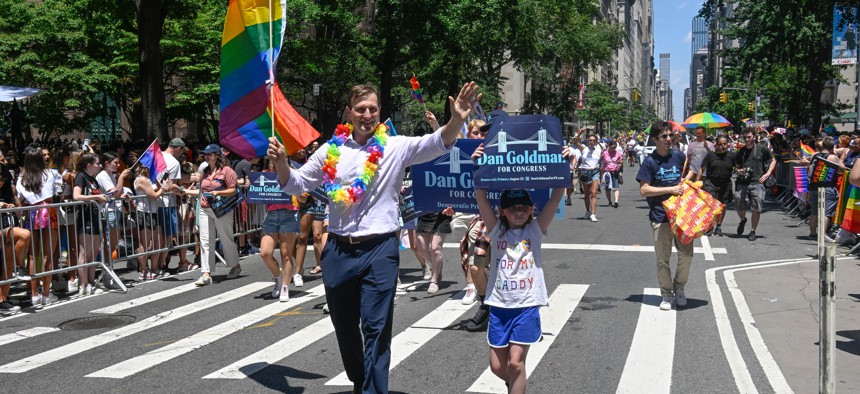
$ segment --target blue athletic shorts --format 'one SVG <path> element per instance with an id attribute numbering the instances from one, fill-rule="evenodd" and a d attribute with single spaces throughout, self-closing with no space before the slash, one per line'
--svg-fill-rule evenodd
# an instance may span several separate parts
<path id="1" fill-rule="evenodd" d="M 525 345 L 531 345 L 537 343 L 540 339 L 542 334 L 540 316 L 539 311 L 540 307 L 536 306 L 521 308 L 502 308 L 491 306 L 490 311 L 487 338 L 489 345 L 494 348 L 501 348 L 508 347 L 511 343 Z"/>

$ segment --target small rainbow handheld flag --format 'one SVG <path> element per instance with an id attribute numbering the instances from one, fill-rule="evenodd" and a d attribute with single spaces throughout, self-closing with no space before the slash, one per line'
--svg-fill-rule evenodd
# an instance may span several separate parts
<path id="1" fill-rule="evenodd" d="M 800 145 L 802 157 L 805 159 L 809 159 L 810 158 L 815 154 L 815 150 L 809 146 L 804 144 L 801 141 Z"/>
<path id="2" fill-rule="evenodd" d="M 795 191 L 802 193 L 808 193 L 808 185 L 809 181 L 807 173 L 807 168 L 804 166 L 794 167 L 795 179 Z"/>
<path id="3" fill-rule="evenodd" d="M 424 104 L 423 94 L 416 76 L 413 73 L 413 77 L 410 80 L 410 85 L 411 83 L 412 90 L 410 94 L 412 98 L 416 99 L 419 103 Z"/>

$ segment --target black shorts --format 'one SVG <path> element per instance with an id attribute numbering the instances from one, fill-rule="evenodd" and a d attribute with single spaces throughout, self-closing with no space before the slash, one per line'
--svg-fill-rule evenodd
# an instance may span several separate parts
<path id="1" fill-rule="evenodd" d="M 439 213 L 429 213 L 431 214 L 426 214 L 419 217 L 416 228 L 416 232 L 421 233 L 433 233 L 448 234 L 452 233 L 452 228 L 451 224 L 453 217 Z"/>
<path id="2" fill-rule="evenodd" d="M 135 217 L 137 226 L 139 230 L 149 229 L 150 230 L 154 229 L 159 226 L 159 222 L 157 213 L 138 212 Z"/>
<path id="3" fill-rule="evenodd" d="M 725 204 L 731 203 L 733 199 L 734 191 L 732 187 L 731 181 L 724 183 L 713 183 L 709 181 L 705 181 L 703 185 L 702 189 L 710 194 L 719 201 Z"/>

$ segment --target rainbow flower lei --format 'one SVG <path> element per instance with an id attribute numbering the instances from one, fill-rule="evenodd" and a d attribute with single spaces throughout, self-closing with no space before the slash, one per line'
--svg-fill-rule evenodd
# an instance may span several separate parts
<path id="1" fill-rule="evenodd" d="M 369 154 L 364 164 L 362 174 L 354 179 L 350 185 L 344 186 L 336 182 L 337 172 L 337 166 L 341 154 L 340 147 L 355 129 L 352 124 L 338 124 L 332 137 L 328 142 L 327 156 L 323 167 L 324 185 L 325 190 L 331 202 L 340 203 L 348 205 L 358 201 L 371 182 L 378 169 L 379 163 L 384 153 L 384 148 L 387 142 L 387 128 L 382 122 L 377 126 L 368 146 Z"/>

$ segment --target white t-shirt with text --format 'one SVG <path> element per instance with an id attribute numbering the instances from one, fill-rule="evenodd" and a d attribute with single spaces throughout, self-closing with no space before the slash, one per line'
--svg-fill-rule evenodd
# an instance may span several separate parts
<path id="1" fill-rule="evenodd" d="M 506 308 L 519 308 L 548 305 L 548 300 L 541 259 L 541 248 L 543 233 L 535 219 L 521 229 L 507 229 L 501 232 L 501 219 L 489 233 L 491 241 L 491 251 L 490 255 L 494 257 L 490 271 L 485 304 L 492 306 Z"/>

